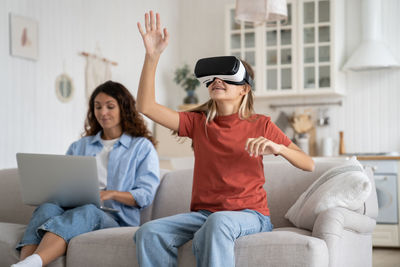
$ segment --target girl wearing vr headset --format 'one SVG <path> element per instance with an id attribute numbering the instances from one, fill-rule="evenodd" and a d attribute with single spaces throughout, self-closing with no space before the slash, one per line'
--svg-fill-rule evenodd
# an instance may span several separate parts
<path id="1" fill-rule="evenodd" d="M 141 266 L 177 266 L 178 248 L 192 239 L 197 266 L 235 266 L 234 241 L 241 236 L 260 232 L 271 231 L 273 227 L 270 220 L 266 192 L 263 187 L 265 180 L 261 155 L 273 154 L 282 156 L 295 166 L 306 171 L 314 170 L 314 161 L 303 152 L 266 116 L 254 114 L 251 86 L 252 70 L 248 65 L 230 57 L 212 58 L 199 60 L 195 69 L 196 76 L 207 85 L 210 97 L 208 102 L 189 112 L 177 112 L 155 102 L 155 74 L 159 57 L 167 45 L 169 36 L 166 29 L 161 29 L 160 16 L 151 12 L 145 15 L 145 31 L 138 22 L 138 28 L 144 42 L 146 53 L 137 95 L 138 110 L 156 122 L 184 136 L 192 138 L 195 160 L 191 207 L 191 212 L 163 218 L 145 223 L 136 233 L 134 238 L 137 248 L 138 261 Z"/>

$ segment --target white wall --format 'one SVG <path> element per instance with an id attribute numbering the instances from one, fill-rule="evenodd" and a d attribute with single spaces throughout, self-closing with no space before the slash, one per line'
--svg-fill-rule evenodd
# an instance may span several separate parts
<path id="1" fill-rule="evenodd" d="M 393 70 L 384 70 L 359 73 L 352 73 L 347 75 L 347 89 L 349 93 L 345 103 L 344 112 L 341 116 L 337 116 L 336 119 L 344 121 L 343 128 L 347 130 L 346 138 L 350 151 L 400 151 L 400 69 Z M 400 18 L 398 15 L 400 11 L 400 1 L 396 0 L 382 0 L 382 39 L 391 51 L 399 63 L 400 61 Z M 360 35 L 355 33 L 362 31 L 359 17 L 352 17 L 351 12 L 359 9 L 360 1 L 352 0 L 348 5 L 350 10 L 347 13 L 348 26 L 353 25 L 352 31 L 347 31 L 347 50 L 350 54 L 360 42 Z"/>
<path id="2" fill-rule="evenodd" d="M 225 55 L 225 11 L 226 5 L 235 4 L 235 0 L 220 0 L 216 1 L 210 0 L 204 0 L 200 1 L 192 0 L 182 0 L 182 7 L 181 14 L 182 22 L 180 30 L 181 36 L 180 35 L 181 51 L 180 49 L 182 63 L 186 63 L 193 68 L 196 62 L 199 58 L 216 56 L 221 55 Z M 208 91 L 203 85 L 195 91 L 201 101 L 206 101 L 208 98 Z M 184 93 L 181 88 L 182 94 L 182 98 L 184 97 Z"/>
<path id="3" fill-rule="evenodd" d="M 235 0 L 170 0 L 166 1 L 158 0 L 110 0 L 6 0 L 0 2 L 0 68 L 1 91 L 0 120 L 0 168 L 16 167 L 15 153 L 19 151 L 50 153 L 64 153 L 70 143 L 78 138 L 83 129 L 83 122 L 86 111 L 84 95 L 84 58 L 77 55 L 81 51 L 93 52 L 98 42 L 102 50 L 104 56 L 118 62 L 118 66 L 113 68 L 113 79 L 122 82 L 135 95 L 145 51 L 140 36 L 137 31 L 136 22 L 143 19 L 144 12 L 153 9 L 161 12 L 163 24 L 167 26 L 171 36 L 169 46 L 163 54 L 157 74 L 157 97 L 160 102 L 174 108 L 181 104 L 185 92 L 172 82 L 174 68 L 185 62 L 193 66 L 198 58 L 225 54 L 225 42 L 224 25 L 226 4 L 233 4 Z M 347 151 L 368 152 L 391 151 L 400 150 L 400 109 L 398 104 L 400 99 L 400 70 L 351 73 L 347 75 L 347 95 L 344 99 L 344 107 L 330 107 L 331 126 L 324 128 L 318 128 L 318 137 L 330 135 L 336 138 L 339 130 L 344 130 Z M 33 61 L 9 56 L 9 21 L 8 16 L 10 12 L 39 20 L 39 61 Z M 400 0 L 383 0 L 382 15 L 383 25 L 382 36 L 398 60 L 400 60 L 400 30 L 399 26 Z M 347 24 L 346 43 L 347 53 L 351 54 L 360 40 L 360 20 L 359 15 L 360 0 L 349 0 L 346 7 L 347 13 L 343 16 Z M 60 103 L 55 96 L 54 87 L 55 78 L 63 71 L 63 61 L 65 61 L 66 71 L 74 80 L 76 93 L 72 101 L 66 104 Z M 272 103 L 308 102 L 308 99 L 263 100 L 256 101 L 256 111 L 276 118 L 280 110 L 274 111 L 267 107 Z M 209 95 L 203 86 L 197 90 L 201 101 L 205 101 Z M 294 109 L 284 109 L 285 112 L 291 113 Z"/>
<path id="4" fill-rule="evenodd" d="M 65 153 L 70 143 L 79 138 L 82 132 L 86 109 L 86 103 L 84 91 L 84 81 L 85 58 L 77 54 L 82 51 L 93 52 L 98 42 L 104 56 L 119 63 L 117 67 L 112 67 L 113 79 L 122 83 L 136 96 L 137 87 L 144 56 L 144 48 L 136 25 L 137 21 L 143 21 L 144 13 L 151 9 L 162 12 L 163 24 L 167 26 L 171 36 L 179 36 L 180 15 L 180 0 L 149 0 L 145 1 L 137 0 L 34 0 L 1 0 L 0 6 L 0 79 L 3 83 L 0 87 L 1 96 L 0 113 L 0 168 L 16 167 L 15 152 Z M 9 13 L 30 17 L 39 22 L 39 59 L 35 61 L 9 56 Z M 178 105 L 168 95 L 174 94 L 176 89 L 172 81 L 171 65 L 176 66 L 179 61 L 180 42 L 176 38 L 171 40 L 161 60 L 157 75 L 157 97 L 160 102 L 172 106 Z M 63 72 L 63 62 L 65 62 L 65 71 L 72 77 L 75 87 L 75 94 L 71 102 L 61 104 L 56 97 L 54 85 L 56 77 Z"/>
<path id="5" fill-rule="evenodd" d="M 338 131 L 344 131 L 345 144 L 347 152 L 377 152 L 400 151 L 400 69 L 394 70 L 385 70 L 346 74 L 346 81 L 347 95 L 342 99 L 344 103 L 343 107 L 333 106 L 329 108 L 328 113 L 331 122 L 330 126 L 317 128 L 317 139 L 327 135 L 338 139 Z M 185 23 L 181 26 L 182 37 L 181 58 L 193 65 L 199 57 L 221 55 L 225 53 L 224 17 L 226 4 L 233 4 L 234 0 L 213 1 L 209 0 L 198 1 L 194 0 L 185 0 L 182 6 L 182 18 Z M 382 37 L 396 58 L 400 61 L 400 16 L 400 0 L 382 0 Z M 360 22 L 360 0 L 347 0 L 346 5 L 346 14 L 343 14 L 343 18 L 346 22 L 346 51 L 348 57 L 359 43 L 361 27 Z M 334 102 L 338 99 L 317 99 L 298 98 L 294 99 L 256 99 L 256 111 L 271 116 L 274 121 L 281 110 L 291 115 L 295 109 L 289 108 L 274 110 L 269 108 L 269 104 L 290 103 L 307 103 L 311 101 L 327 101 Z M 206 100 L 208 95 L 204 87 L 199 89 L 198 93 L 202 101 Z M 307 108 L 299 108 L 300 113 Z"/>

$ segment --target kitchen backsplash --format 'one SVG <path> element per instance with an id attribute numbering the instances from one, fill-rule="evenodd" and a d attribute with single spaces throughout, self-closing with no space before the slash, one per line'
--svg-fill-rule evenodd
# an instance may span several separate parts
<path id="1" fill-rule="evenodd" d="M 381 70 L 377 71 L 347 73 L 347 93 L 345 97 L 341 98 L 328 98 L 324 97 L 309 99 L 305 98 L 287 99 L 264 99 L 256 101 L 256 111 L 272 117 L 273 121 L 277 120 L 281 111 L 290 116 L 296 111 L 299 113 L 311 108 L 315 124 L 319 116 L 318 109 L 326 109 L 325 115 L 329 118 L 329 124 L 324 126 L 316 126 L 316 141 L 319 146 L 323 137 L 332 137 L 335 141 L 335 151 L 337 154 L 339 147 L 339 131 L 344 131 L 344 138 L 345 148 L 347 152 L 381 152 L 400 151 L 400 70 Z M 307 107 L 306 104 L 312 102 L 336 102 L 342 98 L 343 106 L 332 105 L 334 106 Z M 290 108 L 279 108 L 273 109 L 268 106 L 271 104 L 283 104 L 281 103 L 295 104 L 304 104 L 304 107 Z M 290 125 L 286 132 L 291 137 L 294 135 Z M 398 44 L 400 48 L 400 42 Z"/>

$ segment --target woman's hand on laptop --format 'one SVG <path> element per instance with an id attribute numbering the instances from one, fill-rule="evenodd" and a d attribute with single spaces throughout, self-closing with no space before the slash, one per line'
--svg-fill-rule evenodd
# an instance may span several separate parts
<path id="1" fill-rule="evenodd" d="M 101 190 L 100 193 L 100 199 L 101 201 L 110 200 L 114 199 L 114 194 L 118 191 L 112 190 Z"/>
<path id="2" fill-rule="evenodd" d="M 130 192 L 124 192 L 113 190 L 101 190 L 100 193 L 100 197 L 101 201 L 110 200 L 114 200 L 118 202 L 122 203 L 126 205 L 133 206 L 137 206 L 137 204 L 135 200 Z"/>

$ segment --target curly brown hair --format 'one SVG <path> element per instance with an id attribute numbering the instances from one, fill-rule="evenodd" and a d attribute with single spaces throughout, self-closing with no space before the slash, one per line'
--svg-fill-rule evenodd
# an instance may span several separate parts
<path id="1" fill-rule="evenodd" d="M 94 100 L 99 93 L 104 93 L 116 100 L 120 109 L 121 127 L 123 132 L 132 136 L 133 137 L 144 137 L 151 141 L 154 146 L 156 146 L 157 142 L 148 129 L 141 114 L 137 111 L 135 99 L 125 86 L 119 83 L 111 81 L 107 81 L 96 88 L 91 95 L 89 102 L 89 106 L 85 123 L 83 136 L 93 136 L 103 129 L 95 117 L 94 108 Z"/>

